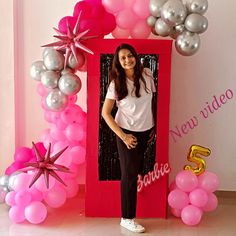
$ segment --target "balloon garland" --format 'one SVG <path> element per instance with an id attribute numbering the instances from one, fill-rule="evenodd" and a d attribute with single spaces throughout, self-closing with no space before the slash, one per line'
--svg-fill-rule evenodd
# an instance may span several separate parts
<path id="1" fill-rule="evenodd" d="M 83 0 L 76 3 L 74 7 L 73 15 L 63 17 L 58 24 L 58 28 L 53 28 L 58 35 L 54 35 L 59 41 L 46 45 L 42 55 L 43 59 L 33 62 L 30 68 L 30 77 L 37 82 L 37 92 L 41 97 L 41 106 L 44 111 L 44 117 L 51 127 L 42 132 L 39 142 L 30 147 L 22 147 L 15 150 L 14 161 L 6 170 L 4 175 L 0 177 L 0 202 L 4 202 L 10 206 L 9 217 L 14 223 L 20 223 L 26 220 L 33 224 L 43 223 L 47 216 L 47 207 L 57 208 L 62 206 L 68 198 L 72 198 L 78 193 L 79 187 L 77 182 L 78 172 L 78 166 L 85 161 L 86 147 L 86 114 L 77 103 L 77 94 L 81 88 L 82 84 L 78 74 L 82 71 L 86 71 L 86 53 L 94 53 L 86 45 L 86 41 L 94 37 L 102 38 L 110 33 L 114 38 L 148 38 L 151 34 L 163 37 L 169 36 L 175 39 L 175 45 L 177 50 L 181 55 L 188 56 L 192 55 L 198 51 L 200 44 L 199 34 L 207 30 L 207 19 L 202 15 L 206 12 L 208 5 L 207 0 L 187 0 L 185 4 L 180 0 Z M 25 163 L 34 168 L 25 170 Z M 172 207 L 172 211 L 179 211 L 180 207 L 176 208 Z M 186 194 L 180 193 L 187 199 Z M 61 171 L 57 175 L 55 171 Z M 207 206 L 209 210 L 213 206 Z"/>
<path id="2" fill-rule="evenodd" d="M 204 211 L 205 212 L 209 212 L 214 210 L 217 208 L 218 202 L 216 195 L 214 193 L 217 189 L 219 185 L 219 180 L 216 174 L 212 172 L 206 171 L 205 172 L 206 166 L 205 160 L 201 156 L 206 157 L 210 155 L 210 149 L 197 145 L 192 145 L 187 156 L 188 160 L 196 164 L 196 168 L 189 165 L 184 166 L 184 170 L 180 171 L 176 176 L 174 181 L 170 184 L 170 192 L 168 196 L 168 202 L 170 206 L 172 214 L 177 217 L 182 219 L 183 223 L 190 226 L 196 225 L 200 223 Z"/>

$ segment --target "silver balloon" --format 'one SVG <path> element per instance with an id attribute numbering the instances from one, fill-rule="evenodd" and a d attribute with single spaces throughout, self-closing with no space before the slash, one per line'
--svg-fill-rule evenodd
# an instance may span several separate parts
<path id="1" fill-rule="evenodd" d="M 41 77 L 42 73 L 46 71 L 47 70 L 45 66 L 43 61 L 36 61 L 33 63 L 32 64 L 30 68 L 30 74 L 31 78 L 37 81 L 40 81 L 41 79 Z"/>
<path id="2" fill-rule="evenodd" d="M 7 194 L 9 191 L 10 190 L 6 187 L 1 187 L 0 185 L 0 203 L 5 203 L 5 198 Z"/>
<path id="3" fill-rule="evenodd" d="M 185 31 L 185 27 L 184 24 L 179 24 L 181 25 L 174 26 L 172 31 L 170 35 L 171 38 L 176 39 L 178 36 L 179 35 L 184 31 Z"/>
<path id="4" fill-rule="evenodd" d="M 208 1 L 206 0 L 188 0 L 186 3 L 186 5 L 188 9 L 189 12 L 193 13 L 197 13 L 202 15 L 207 11 L 208 7 Z"/>
<path id="5" fill-rule="evenodd" d="M 161 7 L 168 1 L 166 0 L 150 0 L 149 7 L 150 12 L 152 16 L 156 17 L 160 17 L 161 15 Z"/>
<path id="6" fill-rule="evenodd" d="M 186 29 L 192 32 L 197 33 L 202 33 L 206 31 L 208 27 L 208 21 L 206 17 L 202 15 L 194 13 L 193 13 L 189 15 L 188 15 L 185 21 L 185 25 Z"/>
<path id="7" fill-rule="evenodd" d="M 172 26 L 181 24 L 185 19 L 187 15 L 187 10 L 184 4 L 179 0 L 168 0 L 163 6 L 161 10 L 161 17 L 168 25 Z"/>
<path id="8" fill-rule="evenodd" d="M 0 186 L 5 187 L 5 186 L 8 187 L 9 176 L 7 175 L 2 175 L 4 176 L 0 176 Z"/>
<path id="9" fill-rule="evenodd" d="M 173 28 L 162 20 L 163 19 L 159 18 L 158 19 L 156 22 L 155 26 L 155 30 L 157 34 L 164 37 L 170 35 L 171 33 Z"/>
<path id="10" fill-rule="evenodd" d="M 14 182 L 17 175 L 23 173 L 20 171 L 16 171 L 9 176 L 8 187 L 9 190 L 15 190 L 13 189 L 14 185 Z"/>
<path id="11" fill-rule="evenodd" d="M 47 71 L 43 73 L 41 77 L 41 81 L 43 85 L 47 88 L 52 89 L 57 87 L 59 78 L 60 78 L 60 72 L 54 71 Z"/>
<path id="12" fill-rule="evenodd" d="M 46 55 L 51 52 L 55 50 L 53 47 L 48 47 L 44 48 L 42 56 L 43 56 L 44 59 Z"/>
<path id="13" fill-rule="evenodd" d="M 181 34 L 185 29 L 185 28 L 184 24 L 182 24 L 175 26 L 174 29 L 177 33 Z"/>
<path id="14" fill-rule="evenodd" d="M 73 73 L 73 70 L 72 69 L 67 67 L 68 68 L 66 68 L 61 71 L 61 75 L 63 75 L 69 73 Z"/>
<path id="15" fill-rule="evenodd" d="M 188 31 L 184 31 L 183 33 L 178 36 L 175 42 L 175 46 L 177 51 L 182 55 L 185 56 L 190 56 L 196 53 L 198 50 L 200 46 L 200 38 L 198 34 L 197 33 L 193 33 Z"/>
<path id="16" fill-rule="evenodd" d="M 49 109 L 53 111 L 60 111 L 64 110 L 68 103 L 68 96 L 63 93 L 58 89 L 52 89 L 54 90 L 50 91 L 46 97 L 46 104 Z"/>
<path id="17" fill-rule="evenodd" d="M 58 85 L 60 90 L 65 94 L 70 95 L 74 95 L 78 93 L 80 91 L 81 87 L 81 82 L 80 78 L 76 75 L 72 73 L 67 73 L 60 77 Z"/>
<path id="18" fill-rule="evenodd" d="M 151 15 L 146 19 L 146 21 L 148 26 L 152 28 L 154 27 L 157 20 L 157 18 Z"/>
<path id="19" fill-rule="evenodd" d="M 64 62 L 65 58 L 64 57 L 61 53 L 54 49 L 53 49 L 49 51 L 48 51 L 43 60 L 44 60 L 44 64 L 47 69 L 50 70 L 62 70 L 64 66 Z"/>
<path id="20" fill-rule="evenodd" d="M 70 54 L 67 65 L 71 68 L 76 70 L 82 66 L 83 66 L 83 65 L 85 62 L 85 57 L 83 53 L 77 50 L 77 60 L 79 61 L 76 61 L 76 59 L 74 55 L 73 54 L 73 53 Z"/>

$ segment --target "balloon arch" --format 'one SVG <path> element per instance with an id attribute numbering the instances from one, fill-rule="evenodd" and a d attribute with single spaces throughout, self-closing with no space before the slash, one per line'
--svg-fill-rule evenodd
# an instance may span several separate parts
<path id="1" fill-rule="evenodd" d="M 191 56 L 199 50 L 200 44 L 200 34 L 206 31 L 208 24 L 207 19 L 203 14 L 207 11 L 208 5 L 207 0 L 188 0 L 184 3 L 180 0 L 85 0 L 75 3 L 73 15 L 64 17 L 58 22 L 58 27 L 53 29 L 58 34 L 54 36 L 58 41 L 46 45 L 41 60 L 33 62 L 30 69 L 31 78 L 37 82 L 37 92 L 41 97 L 41 106 L 44 112 L 44 117 L 51 127 L 43 131 L 38 143 L 33 143 L 33 147 L 21 147 L 15 151 L 13 163 L 5 170 L 5 175 L 0 177 L 1 195 L 1 200 L 10 206 L 9 217 L 13 222 L 18 223 L 25 221 L 35 224 L 43 222 L 47 216 L 47 206 L 57 208 L 63 205 L 67 199 L 74 197 L 78 193 L 79 187 L 77 182 L 78 172 L 78 166 L 85 161 L 86 147 L 86 113 L 76 104 L 77 94 L 81 88 L 82 84 L 77 72 L 86 71 L 86 53 L 94 53 L 86 45 L 86 41 L 93 37 L 102 38 L 109 34 L 114 38 L 136 38 L 171 37 L 175 42 L 175 48 L 182 56 Z"/>

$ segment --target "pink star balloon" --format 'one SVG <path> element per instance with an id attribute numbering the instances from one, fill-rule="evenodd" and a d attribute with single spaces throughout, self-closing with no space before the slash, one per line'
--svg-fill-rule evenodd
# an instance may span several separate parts
<path id="1" fill-rule="evenodd" d="M 69 57 L 71 53 L 73 54 L 77 62 L 78 62 L 78 55 L 77 48 L 78 48 L 88 53 L 93 54 L 94 54 L 91 50 L 82 44 L 83 41 L 88 39 L 91 38 L 98 37 L 96 36 L 85 36 L 89 31 L 89 29 L 85 30 L 86 31 L 79 32 L 80 30 L 80 20 L 81 12 L 80 12 L 73 30 L 71 29 L 67 19 L 67 33 L 63 33 L 58 30 L 59 29 L 53 28 L 59 35 L 54 35 L 54 37 L 60 40 L 56 42 L 45 45 L 42 46 L 45 47 L 52 47 L 56 46 L 57 48 L 55 49 L 60 50 L 66 50 L 65 57 L 65 62 L 64 67 L 66 67 Z"/>
<path id="2" fill-rule="evenodd" d="M 55 156 L 50 157 L 51 145 L 51 143 L 50 143 L 46 153 L 45 156 L 42 156 L 34 143 L 35 142 L 32 142 L 34 150 L 36 155 L 37 161 L 35 162 L 29 162 L 25 163 L 27 171 L 28 170 L 33 170 L 37 169 L 37 171 L 32 180 L 29 186 L 30 187 L 36 182 L 41 175 L 44 175 L 45 181 L 47 188 L 49 188 L 49 175 L 50 175 L 60 182 L 66 186 L 67 186 L 64 182 L 57 174 L 55 171 L 58 171 L 70 173 L 70 169 L 62 165 L 56 164 L 55 163 L 55 162 L 60 156 L 68 147 L 66 147 L 54 155 Z"/>

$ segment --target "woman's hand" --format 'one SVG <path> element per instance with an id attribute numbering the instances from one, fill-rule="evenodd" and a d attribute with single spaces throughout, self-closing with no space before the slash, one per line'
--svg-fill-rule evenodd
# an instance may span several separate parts
<path id="1" fill-rule="evenodd" d="M 137 140 L 137 138 L 131 134 L 125 134 L 124 139 L 123 137 L 123 141 L 126 145 L 128 149 L 131 149 L 136 147 L 138 143 Z"/>

